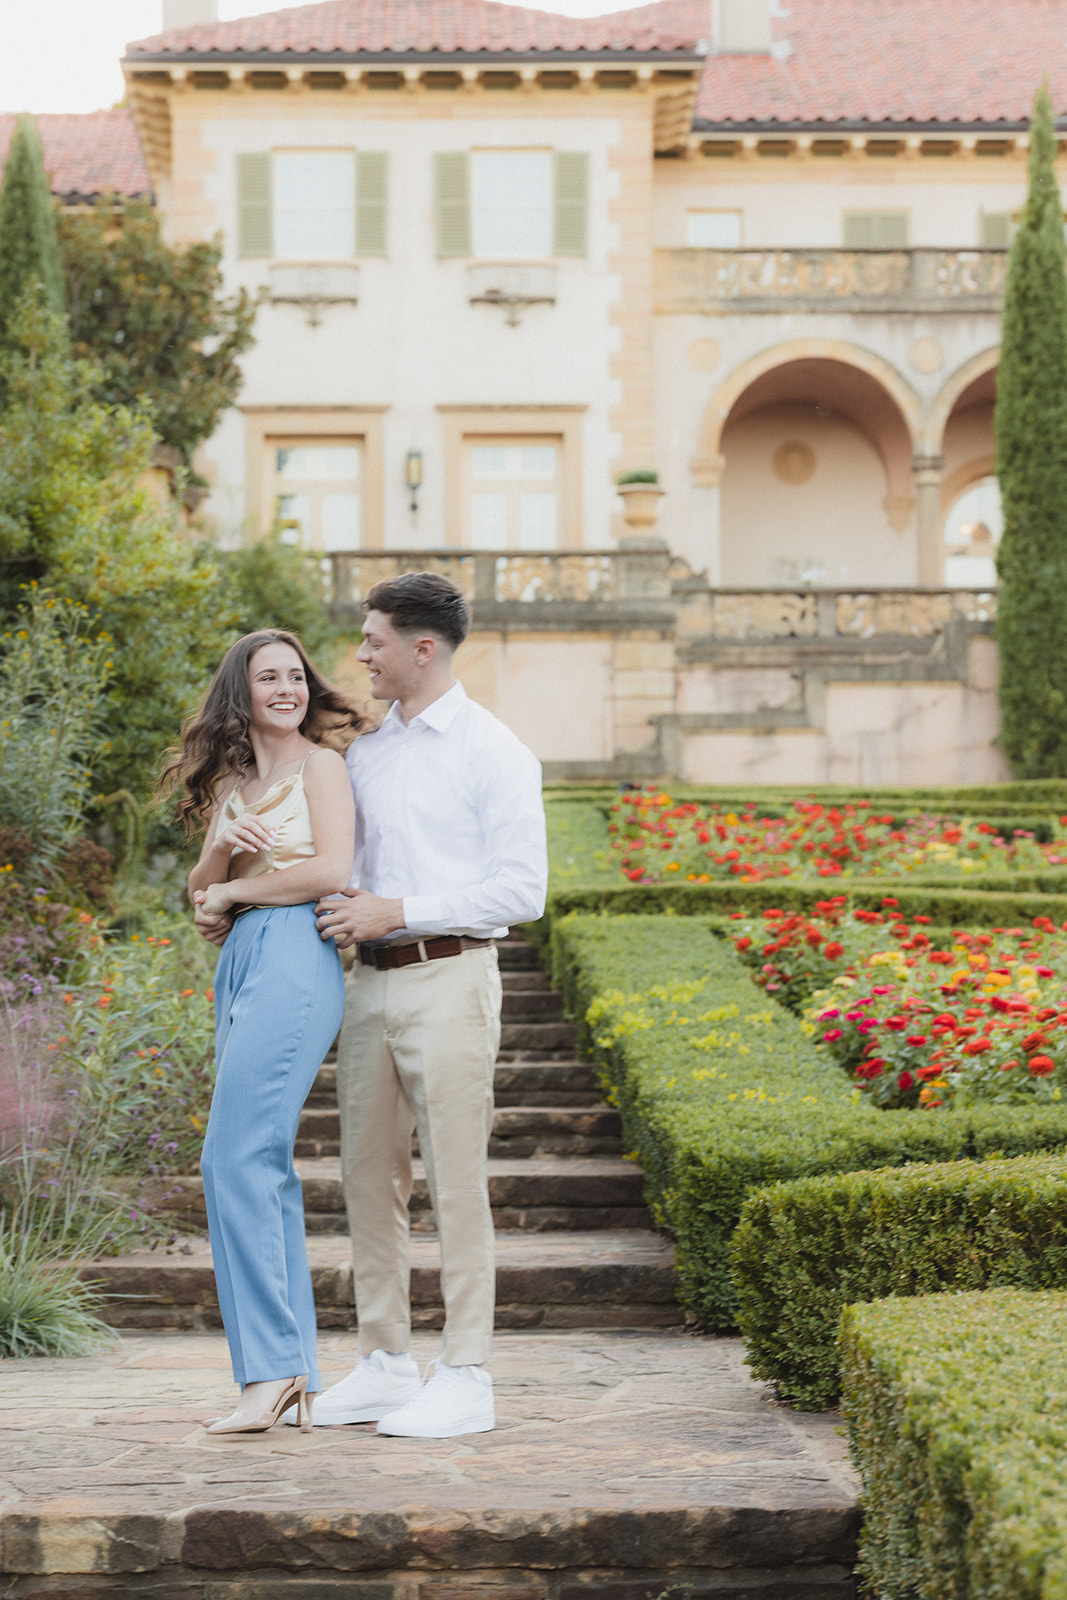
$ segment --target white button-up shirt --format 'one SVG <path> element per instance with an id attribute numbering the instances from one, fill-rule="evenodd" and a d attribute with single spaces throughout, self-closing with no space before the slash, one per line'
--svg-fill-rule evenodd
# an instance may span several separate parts
<path id="1" fill-rule="evenodd" d="M 393 939 L 453 934 L 482 938 L 503 937 L 510 925 L 538 918 L 543 912 L 547 887 L 547 854 L 540 763 L 505 725 L 469 697 L 458 683 L 405 725 L 395 702 L 378 729 L 355 740 L 346 754 L 356 807 L 356 851 L 351 884 L 385 898 L 402 898 L 405 926 Z"/>

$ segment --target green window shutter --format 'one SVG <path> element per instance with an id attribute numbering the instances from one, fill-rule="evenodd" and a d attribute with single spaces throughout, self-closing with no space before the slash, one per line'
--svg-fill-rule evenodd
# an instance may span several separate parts
<path id="1" fill-rule="evenodd" d="M 272 201 L 271 184 L 271 157 L 269 153 L 250 153 L 237 155 L 238 235 L 238 256 L 243 257 L 270 257 L 273 253 Z"/>
<path id="2" fill-rule="evenodd" d="M 908 244 L 908 217 L 906 213 L 896 212 L 850 212 L 843 215 L 843 241 L 845 248 L 874 248 L 885 249 L 906 248 Z"/>
<path id="3" fill-rule="evenodd" d="M 384 152 L 360 152 L 356 156 L 355 252 L 360 255 L 385 256 L 388 252 L 387 216 L 388 206 L 388 155 Z"/>
<path id="4" fill-rule="evenodd" d="M 554 214 L 554 254 L 584 257 L 587 253 L 588 221 L 588 155 L 580 152 L 557 152 L 555 156 Z"/>
<path id="5" fill-rule="evenodd" d="M 1008 248 L 1011 242 L 1011 216 L 1010 212 L 996 213 L 981 212 L 979 218 L 979 243 L 981 248 Z"/>
<path id="6" fill-rule="evenodd" d="M 466 153 L 439 153 L 435 155 L 437 250 L 439 257 L 462 257 L 471 254 L 471 233 L 469 159 Z"/>

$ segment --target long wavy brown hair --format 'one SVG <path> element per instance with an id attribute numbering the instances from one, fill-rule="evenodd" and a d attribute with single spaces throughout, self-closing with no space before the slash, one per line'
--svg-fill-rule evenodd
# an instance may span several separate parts
<path id="1" fill-rule="evenodd" d="M 315 743 L 343 730 L 359 733 L 367 721 L 348 699 L 330 686 L 314 668 L 298 638 L 285 630 L 262 629 L 242 637 L 232 645 L 220 663 L 199 710 L 182 726 L 180 749 L 167 753 L 172 757 L 160 778 L 159 793 L 162 798 L 181 790 L 175 809 L 188 837 L 204 826 L 218 797 L 220 785 L 230 775 L 240 780 L 256 764 L 250 736 L 251 702 L 248 678 L 250 660 L 267 644 L 279 643 L 291 647 L 301 659 L 309 693 L 308 712 L 298 731 Z"/>

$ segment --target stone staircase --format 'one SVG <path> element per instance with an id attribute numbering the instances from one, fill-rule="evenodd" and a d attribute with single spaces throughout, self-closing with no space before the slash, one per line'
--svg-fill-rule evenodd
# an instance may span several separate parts
<path id="1" fill-rule="evenodd" d="M 495 1076 L 496 1109 L 489 1151 L 489 1186 L 497 1237 L 497 1326 L 501 1328 L 651 1328 L 676 1326 L 683 1320 L 674 1298 L 673 1253 L 669 1244 L 651 1231 L 640 1168 L 621 1157 L 619 1114 L 602 1102 L 592 1065 L 577 1058 L 575 1026 L 563 1019 L 561 996 L 551 989 L 531 945 L 511 938 L 498 947 L 504 987 L 502 1040 Z M 317 1307 L 321 1327 L 354 1327 L 354 1300 L 340 1172 L 335 1064 L 329 1058 L 320 1071 L 302 1116 L 297 1146 Z M 107 1314 L 114 1327 L 200 1330 L 220 1325 L 207 1239 L 200 1233 L 168 1246 L 87 1264 L 82 1275 L 101 1284 L 107 1298 Z M 421 1163 L 417 1163 L 412 1205 L 412 1317 L 416 1327 L 439 1328 L 442 1320 L 435 1227 Z M 199 1177 L 169 1180 L 158 1199 L 182 1228 L 200 1230 L 206 1225 Z"/>

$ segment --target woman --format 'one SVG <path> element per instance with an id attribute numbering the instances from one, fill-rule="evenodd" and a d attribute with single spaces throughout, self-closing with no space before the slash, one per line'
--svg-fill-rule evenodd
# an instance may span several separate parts
<path id="1" fill-rule="evenodd" d="M 199 712 L 183 730 L 182 749 L 163 777 L 185 789 L 177 809 L 189 832 L 208 819 L 202 853 L 189 878 L 189 896 L 213 916 L 233 913 L 233 926 L 223 945 L 215 981 L 217 1078 L 201 1164 L 219 1301 L 241 1397 L 232 1415 L 205 1424 L 211 1434 L 266 1431 L 295 1405 L 302 1429 L 310 1428 L 309 1394 L 321 1388 L 315 1353 L 316 1326 L 299 1179 L 292 1161 L 300 1110 L 343 1017 L 343 975 L 337 949 L 317 933 L 314 901 L 344 888 L 350 878 L 354 840 L 354 808 L 345 761 L 318 741 L 344 724 L 358 732 L 362 719 L 315 671 L 295 636 L 265 629 L 242 638 L 226 653 Z"/>

